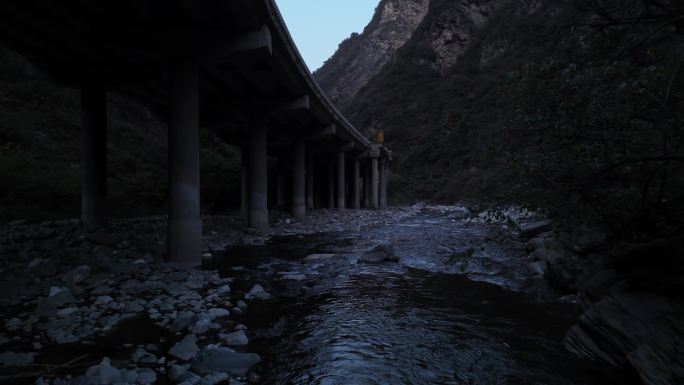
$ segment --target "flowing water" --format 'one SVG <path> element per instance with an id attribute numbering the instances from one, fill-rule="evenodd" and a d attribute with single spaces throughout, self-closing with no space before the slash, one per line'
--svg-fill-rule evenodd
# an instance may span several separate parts
<path id="1" fill-rule="evenodd" d="M 216 263 L 216 267 L 230 276 L 240 275 L 262 284 L 275 297 L 268 301 L 251 301 L 248 312 L 238 319 L 250 326 L 250 350 L 262 354 L 263 361 L 258 370 L 265 384 L 550 384 L 628 384 L 623 373 L 574 357 L 562 348 L 562 337 L 579 313 L 578 306 L 549 292 L 540 278 L 532 276 L 516 241 L 496 235 L 507 231 L 499 225 L 472 225 L 447 213 L 428 211 L 402 222 L 349 234 L 326 234 L 280 238 L 262 246 L 246 246 L 230 249 Z M 356 262 L 359 254 L 379 239 L 392 241 L 400 262 L 371 265 Z M 314 253 L 333 253 L 337 256 L 306 263 L 303 258 Z M 237 285 L 234 290 L 250 290 Z"/>

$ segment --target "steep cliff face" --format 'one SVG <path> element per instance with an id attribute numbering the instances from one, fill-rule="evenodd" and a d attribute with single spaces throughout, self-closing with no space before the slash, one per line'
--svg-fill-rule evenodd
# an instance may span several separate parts
<path id="1" fill-rule="evenodd" d="M 502 101 L 495 98 L 493 87 L 506 73 L 534 57 L 541 56 L 555 30 L 555 23 L 562 15 L 560 2 L 548 0 L 432 0 L 418 3 L 405 1 L 381 2 L 374 18 L 362 35 L 353 37 L 341 44 L 339 50 L 316 75 L 324 89 L 355 124 L 370 135 L 379 130 L 384 130 L 389 144 L 394 152 L 393 170 L 396 176 L 410 177 L 415 183 L 395 189 L 395 199 L 405 192 L 407 197 L 440 199 L 456 197 L 463 188 L 461 176 L 479 172 L 480 165 L 473 150 L 483 148 L 480 144 L 488 139 L 480 127 L 481 123 L 494 127 L 507 117 L 499 112 Z M 403 27 L 396 31 L 397 23 L 382 20 L 410 20 L 411 29 Z M 396 12 L 407 12 L 409 19 L 399 16 Z"/>
<path id="2" fill-rule="evenodd" d="M 314 75 L 333 101 L 341 105 L 356 95 L 358 91 L 380 72 L 384 65 L 390 61 L 397 50 L 409 40 L 428 11 L 429 0 L 382 0 L 376 9 L 373 19 L 361 34 L 355 34 L 340 44 L 339 49 Z"/>
<path id="3" fill-rule="evenodd" d="M 680 1 L 604 0 L 432 0 L 420 3 L 426 13 L 408 13 L 414 22 L 411 33 L 393 34 L 394 24 L 379 24 L 388 2 L 382 2 L 375 17 L 362 36 L 354 36 L 340 46 L 340 50 L 317 74 L 322 84 L 352 122 L 371 137 L 375 130 L 384 130 L 386 143 L 393 151 L 389 181 L 390 200 L 396 204 L 426 199 L 441 202 L 468 201 L 484 205 L 518 203 L 545 209 L 568 227 L 581 232 L 585 223 L 602 227 L 611 235 L 601 248 L 579 251 L 575 261 L 564 256 L 551 263 L 567 267 L 548 271 L 580 287 L 598 283 L 607 289 L 594 295 L 594 301 L 586 302 L 587 312 L 565 339 L 569 349 L 579 354 L 636 370 L 645 385 L 671 385 L 684 383 L 681 348 L 684 335 L 679 325 L 684 317 L 681 274 L 668 290 L 648 284 L 661 281 L 668 271 L 682 272 L 681 246 L 639 253 L 633 268 L 624 268 L 624 255 L 613 250 L 621 241 L 628 245 L 663 239 L 662 243 L 684 233 L 684 117 L 684 73 L 681 69 L 684 56 L 684 11 Z M 630 278 L 629 271 L 643 271 L 654 264 L 653 255 L 667 259 L 666 268 Z M 601 281 L 599 269 L 616 270 L 615 281 Z M 576 245 L 563 244 L 561 248 L 575 251 Z"/>

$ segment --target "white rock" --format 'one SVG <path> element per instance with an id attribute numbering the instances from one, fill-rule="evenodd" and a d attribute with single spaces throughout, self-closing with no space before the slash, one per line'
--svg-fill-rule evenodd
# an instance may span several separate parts
<path id="1" fill-rule="evenodd" d="M 22 327 L 22 323 L 21 319 L 15 317 L 7 321 L 5 325 L 8 331 L 12 332 L 18 330 Z"/>
<path id="2" fill-rule="evenodd" d="M 195 334 L 201 334 L 206 333 L 209 329 L 212 323 L 211 319 L 203 317 L 198 320 L 190 329 L 191 332 Z"/>
<path id="3" fill-rule="evenodd" d="M 207 312 L 207 316 L 212 320 L 229 316 L 230 314 L 229 310 L 221 308 L 212 308 Z"/>
<path id="4" fill-rule="evenodd" d="M 157 378 L 156 373 L 152 370 L 148 368 L 142 368 L 144 369 L 139 369 L 137 370 L 138 376 L 136 383 L 136 384 L 141 385 L 151 384 L 156 382 Z"/>
<path id="5" fill-rule="evenodd" d="M 109 296 L 99 296 L 101 297 L 97 297 L 96 301 L 93 303 L 98 306 L 107 304 L 113 301 L 113 298 Z"/>
<path id="6" fill-rule="evenodd" d="M 0 353 L 0 365 L 5 366 L 10 366 L 24 364 L 28 364 L 33 363 L 35 353 L 20 353 L 8 352 Z"/>
<path id="7" fill-rule="evenodd" d="M 248 344 L 249 342 L 248 338 L 243 330 L 239 330 L 229 334 L 222 334 L 218 336 L 223 340 L 223 342 L 230 346 L 243 346 Z"/>
<path id="8" fill-rule="evenodd" d="M 197 345 L 197 339 L 195 335 L 192 334 L 187 336 L 181 341 L 177 343 L 173 346 L 169 352 L 170 355 L 174 357 L 184 361 L 188 361 L 192 359 L 196 356 L 199 351 L 199 347 Z"/>
<path id="9" fill-rule="evenodd" d="M 245 295 L 245 299 L 254 299 L 267 300 L 271 298 L 271 297 L 270 293 L 266 292 L 262 286 L 258 284 L 255 284 L 249 292 Z"/>
<path id="10" fill-rule="evenodd" d="M 51 287 L 49 294 L 49 297 L 53 297 L 63 291 L 68 290 L 67 288 L 59 287 Z"/>
<path id="11" fill-rule="evenodd" d="M 90 367 L 86 372 L 86 376 L 92 378 L 95 383 L 100 384 L 111 384 L 119 381 L 116 380 L 121 379 L 121 374 L 120 370 L 111 366 L 111 362 L 109 358 L 105 356 L 99 365 Z"/>
<path id="12" fill-rule="evenodd" d="M 62 277 L 62 281 L 71 284 L 76 284 L 81 282 L 85 279 L 90 275 L 91 271 L 90 267 L 86 265 L 81 265 L 68 272 Z"/>
<path id="13" fill-rule="evenodd" d="M 283 278 L 284 279 L 288 280 L 301 281 L 306 279 L 306 275 L 302 274 L 287 274 L 289 275 L 284 275 Z"/>
<path id="14" fill-rule="evenodd" d="M 226 373 L 220 372 L 208 375 L 203 378 L 200 384 L 203 385 L 215 385 L 223 382 L 229 379 L 229 375 Z"/>
<path id="15" fill-rule="evenodd" d="M 56 315 L 59 317 L 64 318 L 76 313 L 77 313 L 81 310 L 77 307 L 70 307 L 62 309 L 61 309 L 57 311 Z"/>

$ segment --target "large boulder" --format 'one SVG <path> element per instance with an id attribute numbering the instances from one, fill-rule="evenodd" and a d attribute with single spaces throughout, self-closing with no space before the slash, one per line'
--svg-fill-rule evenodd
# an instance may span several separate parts
<path id="1" fill-rule="evenodd" d="M 265 290 L 261 285 L 257 284 L 255 284 L 249 292 L 245 294 L 245 299 L 249 299 L 248 300 L 252 299 L 267 300 L 271 298 L 271 294 L 266 291 Z"/>
<path id="2" fill-rule="evenodd" d="M 388 241 L 382 241 L 374 246 L 370 249 L 366 251 L 359 257 L 358 262 L 363 263 L 371 263 L 394 262 L 399 261 L 399 258 L 395 255 L 394 250 L 392 244 Z"/>
<path id="3" fill-rule="evenodd" d="M 243 346 L 248 344 L 249 342 L 248 338 L 244 330 L 238 330 L 228 334 L 220 334 L 219 336 L 223 341 L 226 345 L 233 346 Z"/>
<path id="4" fill-rule="evenodd" d="M 82 282 L 91 274 L 91 270 L 89 266 L 85 265 L 81 265 L 71 270 L 62 276 L 62 281 L 68 284 L 74 285 Z"/>
<path id="5" fill-rule="evenodd" d="M 592 305 L 581 317 L 578 323 L 572 327 L 565 337 L 565 345 L 567 349 L 579 355 L 606 362 L 619 367 L 634 367 L 646 385 L 674 385 L 684 383 L 684 352 L 681 348 L 684 344 L 684 305 L 681 301 L 655 294 L 636 290 L 624 281 L 610 288 L 610 294 Z M 603 277 L 597 277 L 594 285 L 601 286 L 613 278 L 607 273 L 603 273 Z"/>
<path id="6" fill-rule="evenodd" d="M 532 238 L 538 235 L 552 230 L 552 225 L 553 223 L 550 219 L 529 223 L 521 226 L 520 231 L 520 236 L 524 238 Z"/>
<path id="7" fill-rule="evenodd" d="M 199 354 L 192 363 L 192 370 L 196 373 L 204 375 L 220 372 L 227 373 L 237 376 L 245 376 L 251 367 L 261 361 L 260 355 L 252 353 L 244 353 L 236 352 L 228 348 L 216 348 L 212 349 L 206 349 Z"/>
<path id="8" fill-rule="evenodd" d="M 191 334 L 187 336 L 181 341 L 177 343 L 173 346 L 169 352 L 170 355 L 176 358 L 184 361 L 188 361 L 192 359 L 196 356 L 199 351 L 197 344 L 196 336 Z"/>
<path id="9" fill-rule="evenodd" d="M 20 353 L 8 352 L 0 353 L 0 366 L 9 366 L 33 363 L 34 359 L 35 353 Z"/>
<path id="10" fill-rule="evenodd" d="M 120 370 L 112 366 L 109 358 L 105 356 L 99 365 L 93 366 L 87 369 L 85 376 L 86 381 L 81 383 L 97 385 L 106 385 L 118 383 L 122 382 L 122 374 Z"/>

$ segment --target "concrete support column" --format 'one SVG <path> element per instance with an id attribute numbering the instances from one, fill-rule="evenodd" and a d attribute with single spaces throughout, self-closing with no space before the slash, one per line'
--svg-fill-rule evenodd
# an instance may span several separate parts
<path id="1" fill-rule="evenodd" d="M 248 226 L 249 203 L 248 184 L 249 186 L 248 169 L 248 146 L 246 143 L 242 143 L 241 150 L 241 215 L 244 225 Z"/>
<path id="2" fill-rule="evenodd" d="M 337 155 L 337 210 L 344 210 L 346 207 L 346 200 L 345 177 L 345 155 L 344 151 L 339 151 Z"/>
<path id="3" fill-rule="evenodd" d="M 286 207 L 286 185 L 287 173 L 285 165 L 283 160 L 279 159 L 277 165 L 277 177 L 276 186 L 277 192 L 276 196 L 277 200 L 276 204 L 278 208 L 283 209 Z"/>
<path id="4" fill-rule="evenodd" d="M 335 170 L 333 162 L 331 161 L 328 168 L 328 208 L 335 208 Z"/>
<path id="5" fill-rule="evenodd" d="M 84 84 L 81 91 L 82 109 L 81 154 L 82 169 L 81 174 L 81 186 L 82 190 L 81 205 L 81 224 L 88 229 L 100 227 L 107 224 L 107 119 L 106 90 L 100 85 L 95 82 Z"/>
<path id="6" fill-rule="evenodd" d="M 306 167 L 305 176 L 306 180 L 305 193 L 306 199 L 306 209 L 310 210 L 314 210 L 314 161 L 313 154 L 309 153 L 306 160 Z"/>
<path id="7" fill-rule="evenodd" d="M 386 159 L 381 159 L 379 163 L 379 206 L 381 209 L 385 209 L 388 207 L 387 198 L 387 180 L 386 163 Z"/>
<path id="8" fill-rule="evenodd" d="M 294 144 L 292 150 L 292 216 L 296 218 L 301 218 L 305 216 L 306 212 L 306 159 L 306 148 L 303 140 L 297 140 Z"/>
<path id="9" fill-rule="evenodd" d="M 378 158 L 371 158 L 371 168 L 370 173 L 371 171 L 370 190 L 370 207 L 374 209 L 379 209 L 379 171 Z"/>
<path id="10" fill-rule="evenodd" d="M 364 167 L 363 176 L 363 202 L 364 208 L 369 209 L 370 207 L 370 171 L 368 167 Z"/>
<path id="11" fill-rule="evenodd" d="M 314 175 L 314 208 L 323 208 L 324 204 L 323 203 L 323 184 L 325 183 L 324 178 L 323 169 L 319 164 L 318 167 L 315 163 L 314 168 L 315 177 Z"/>
<path id="12" fill-rule="evenodd" d="M 268 204 L 267 185 L 268 181 L 267 136 L 267 121 L 264 119 L 257 118 L 250 121 L 249 134 L 249 213 L 249 227 L 250 227 L 262 232 L 268 230 Z"/>
<path id="13" fill-rule="evenodd" d="M 352 181 L 351 186 L 352 184 L 353 208 L 359 210 L 360 208 L 360 190 L 359 186 L 360 172 L 360 162 L 357 158 L 353 162 L 353 170 Z"/>
<path id="14" fill-rule="evenodd" d="M 192 266 L 201 265 L 201 238 L 202 230 L 200 214 L 199 132 L 199 97 L 198 70 L 196 64 L 189 60 L 178 60 L 172 64 L 170 73 L 169 130 L 168 146 L 169 174 L 169 198 L 168 253 L 170 261 Z"/>

